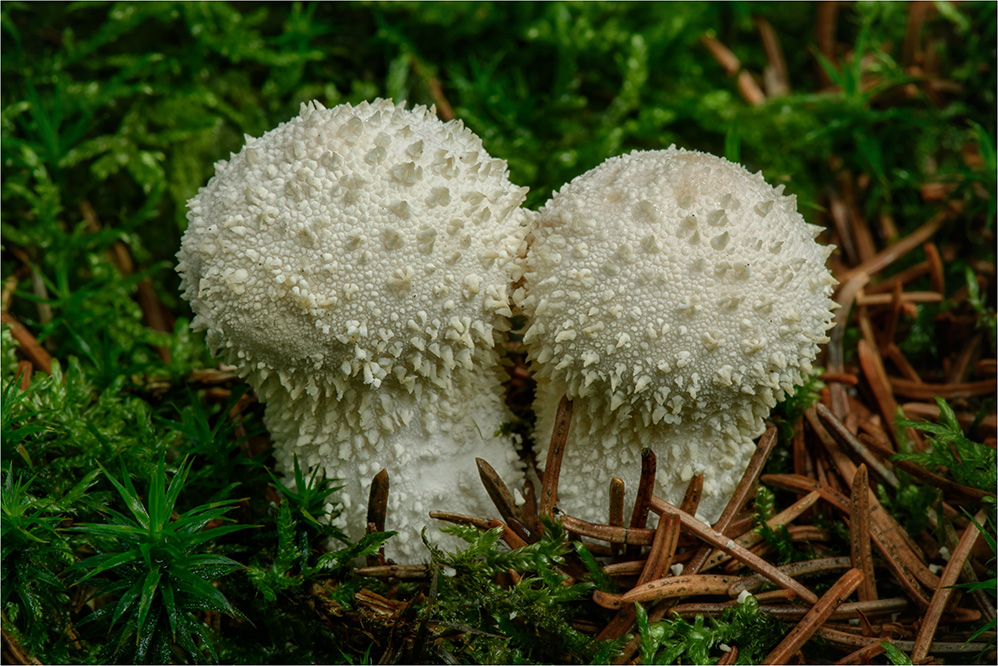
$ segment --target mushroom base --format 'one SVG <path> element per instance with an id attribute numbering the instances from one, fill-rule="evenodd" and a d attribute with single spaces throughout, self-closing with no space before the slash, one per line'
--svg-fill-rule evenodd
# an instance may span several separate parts
<path id="1" fill-rule="evenodd" d="M 472 390 L 455 390 L 444 394 L 424 390 L 419 398 L 405 393 L 394 395 L 390 401 L 363 401 L 350 391 L 339 399 L 320 397 L 302 410 L 302 395 L 293 405 L 279 394 L 271 396 L 266 405 L 266 420 L 275 441 L 278 469 L 285 474 L 293 471 L 295 455 L 306 474 L 318 470 L 344 488 L 332 496 L 338 503 L 326 508 L 340 513 L 331 521 L 353 540 L 364 536 L 371 479 L 384 468 L 388 472 L 390 488 L 385 529 L 399 532 L 386 543 L 386 555 L 399 562 L 414 563 L 430 557 L 420 537 L 423 527 L 435 523 L 428 516 L 430 510 L 442 510 L 490 518 L 497 513 L 479 478 L 475 458 L 486 459 L 511 488 L 522 487 L 525 469 L 510 438 L 497 435 L 508 412 L 503 401 L 499 379 L 490 375 Z M 456 539 L 430 532 L 432 543 L 453 546 L 459 543 Z"/>
<path id="2" fill-rule="evenodd" d="M 696 516 L 702 521 L 712 523 L 718 519 L 743 475 L 755 448 L 753 437 L 731 430 L 717 431 L 707 426 L 707 420 L 674 424 L 646 425 L 636 417 L 621 419 L 610 413 L 603 401 L 574 397 L 572 421 L 559 478 L 558 507 L 570 515 L 592 522 L 605 523 L 608 517 L 610 480 L 617 476 L 625 482 L 625 522 L 634 503 L 641 470 L 641 450 L 650 447 L 657 459 L 656 494 L 677 506 L 682 500 L 689 482 L 697 474 L 704 474 L 703 492 Z M 555 382 L 541 381 L 538 386 L 534 408 L 537 415 L 535 439 L 539 447 L 538 463 L 545 465 L 559 399 L 567 392 Z M 758 435 L 765 429 L 761 416 L 754 430 L 741 430 Z"/>

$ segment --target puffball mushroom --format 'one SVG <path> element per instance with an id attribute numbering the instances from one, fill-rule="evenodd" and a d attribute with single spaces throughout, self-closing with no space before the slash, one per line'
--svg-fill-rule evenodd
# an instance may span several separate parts
<path id="1" fill-rule="evenodd" d="M 315 102 L 302 106 L 299 116 L 256 139 L 249 137 L 240 152 L 215 165 L 216 174 L 189 203 L 188 226 L 178 255 L 183 294 L 194 310 L 193 329 L 204 330 L 211 351 L 237 367 L 265 404 L 265 419 L 274 440 L 279 468 L 289 472 L 295 455 L 306 471 L 319 469 L 342 485 L 343 512 L 335 522 L 355 539 L 363 535 L 370 478 L 384 467 L 391 482 L 387 526 L 400 533 L 388 543 L 388 554 L 405 561 L 424 555 L 419 532 L 434 507 L 480 515 L 492 512 L 490 500 L 479 482 L 475 457 L 486 458 L 509 483 L 524 476 L 513 442 L 496 434 L 507 415 L 501 382 L 503 375 L 495 345 L 510 316 L 508 286 L 519 269 L 514 260 L 528 213 L 519 208 L 527 190 L 510 184 L 505 162 L 488 156 L 477 136 L 458 122 L 443 123 L 422 105 L 409 110 L 388 100 L 326 108 Z"/>
<path id="2" fill-rule="evenodd" d="M 672 148 L 662 151 L 635 152 L 611 159 L 567 184 L 548 201 L 531 227 L 525 262 L 525 283 L 514 295 L 530 322 L 524 338 L 538 385 L 535 405 L 537 442 L 542 448 L 549 441 L 560 396 L 574 400 L 573 420 L 559 482 L 559 506 L 572 515 L 603 523 L 609 482 L 614 475 L 625 480 L 632 502 L 639 475 L 641 448 L 650 447 L 658 457 L 657 493 L 677 505 L 693 475 L 705 474 L 699 516 L 711 522 L 718 518 L 743 473 L 771 408 L 805 379 L 831 324 L 833 278 L 824 263 L 832 249 L 814 241 L 821 228 L 806 223 L 796 211 L 796 199 L 765 183 L 762 175 L 712 155 Z"/>

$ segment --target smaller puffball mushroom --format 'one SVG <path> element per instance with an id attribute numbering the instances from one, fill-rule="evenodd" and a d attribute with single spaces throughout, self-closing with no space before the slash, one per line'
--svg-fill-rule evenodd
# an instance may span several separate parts
<path id="1" fill-rule="evenodd" d="M 265 404 L 265 418 L 274 440 L 279 469 L 290 471 L 296 455 L 306 471 L 319 469 L 345 487 L 337 496 L 344 508 L 336 523 L 355 539 L 364 534 L 368 486 L 383 467 L 390 477 L 387 529 L 400 531 L 386 546 L 390 556 L 409 561 L 427 557 L 419 536 L 432 508 L 482 515 L 494 510 L 479 480 L 474 458 L 485 457 L 508 483 L 523 482 L 523 469 L 511 440 L 497 434 L 507 417 L 496 341 L 509 324 L 509 284 L 520 277 L 515 259 L 528 214 L 519 208 L 527 190 L 509 183 L 505 162 L 488 156 L 479 138 L 459 122 L 442 123 L 424 106 L 408 110 L 387 100 L 326 109 L 317 103 L 302 105 L 300 115 L 256 139 L 248 137 L 242 151 L 216 164 L 216 174 L 189 203 L 188 226 L 178 256 L 183 293 L 195 312 L 192 328 L 206 331 L 209 347 L 243 374 Z"/>
<path id="2" fill-rule="evenodd" d="M 698 513 L 704 520 L 716 521 L 743 473 L 771 408 L 805 379 L 830 326 L 834 280 L 824 264 L 832 249 L 814 242 L 821 228 L 806 223 L 797 212 L 795 198 L 769 186 L 762 177 L 724 159 L 672 147 L 663 151 L 636 152 L 611 159 L 567 184 L 548 201 L 531 227 L 525 259 L 525 283 L 514 295 L 529 320 L 524 340 L 538 385 L 535 404 L 537 442 L 543 449 L 550 439 L 558 401 L 563 394 L 574 400 L 574 414 L 559 485 L 559 507 L 591 522 L 604 520 L 604 496 L 612 476 L 624 479 L 632 501 L 639 474 L 641 447 L 650 447 L 658 457 L 657 493 L 678 504 L 692 476 L 703 473 L 703 493 Z"/>

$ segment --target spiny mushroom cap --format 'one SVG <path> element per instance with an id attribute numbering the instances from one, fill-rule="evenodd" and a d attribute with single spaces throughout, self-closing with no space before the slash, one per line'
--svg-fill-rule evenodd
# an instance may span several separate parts
<path id="1" fill-rule="evenodd" d="M 762 431 L 762 419 L 774 404 L 804 379 L 831 323 L 833 279 L 824 264 L 831 249 L 814 242 L 820 228 L 806 223 L 796 211 L 795 198 L 769 186 L 760 175 L 717 157 L 672 147 L 663 151 L 636 152 L 611 159 L 567 184 L 543 207 L 530 233 L 525 286 L 515 294 L 530 322 L 524 338 L 540 383 L 585 400 L 591 428 L 631 428 L 643 445 L 667 427 L 687 433 L 695 425 L 729 451 L 709 457 L 738 468 L 745 461 L 745 442 Z M 681 468 L 692 459 L 681 454 L 673 463 Z M 709 458 L 693 456 L 693 468 L 702 467 Z M 712 442 L 692 443 L 691 448 L 710 449 Z"/>
<path id="2" fill-rule="evenodd" d="M 418 547 L 418 526 L 428 522 L 422 500 L 435 501 L 440 493 L 430 488 L 417 498 L 422 460 L 436 455 L 474 471 L 474 455 L 486 457 L 513 483 L 517 473 L 512 445 L 493 436 L 505 414 L 495 336 L 508 326 L 510 281 L 519 277 L 515 254 L 522 241 L 527 213 L 519 208 L 526 191 L 509 183 L 505 161 L 490 158 L 477 137 L 459 122 L 442 123 L 425 106 L 408 110 L 387 100 L 324 109 L 319 103 L 303 105 L 299 116 L 256 139 L 249 137 L 242 151 L 216 164 L 216 174 L 189 203 L 188 226 L 178 256 L 183 292 L 195 312 L 192 328 L 205 330 L 211 351 L 239 368 L 266 404 L 266 420 L 278 445 L 280 466 L 289 471 L 295 454 L 307 469 L 321 466 L 328 476 L 348 481 L 346 521 L 363 529 L 367 484 L 381 466 L 388 467 L 399 506 L 389 521 L 389 530 L 417 526 L 412 547 L 403 544 L 403 556 L 413 555 Z M 473 511 L 483 508 L 475 499 L 461 509 Z"/>
<path id="3" fill-rule="evenodd" d="M 459 122 L 442 123 L 424 106 L 408 111 L 388 100 L 325 109 L 318 104 L 302 105 L 301 115 L 247 144 L 238 154 L 216 164 L 216 174 L 189 204 L 189 225 L 178 256 L 184 294 L 195 311 L 194 327 L 207 330 L 208 344 L 233 364 L 279 375 L 289 390 L 315 392 L 323 382 L 342 392 L 354 377 L 375 388 L 390 377 L 408 393 L 424 382 L 446 388 L 455 370 L 493 361 L 493 330 L 510 314 L 506 292 L 523 213 L 518 208 L 527 191 L 508 182 L 505 162 L 488 156 L 477 137 Z"/>

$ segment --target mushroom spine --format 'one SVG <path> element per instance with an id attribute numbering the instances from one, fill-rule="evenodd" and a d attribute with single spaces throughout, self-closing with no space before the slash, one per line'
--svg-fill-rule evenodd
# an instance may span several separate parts
<path id="1" fill-rule="evenodd" d="M 833 278 L 824 263 L 832 249 L 814 241 L 821 228 L 806 223 L 796 210 L 796 199 L 767 184 L 761 176 L 718 157 L 673 147 L 612 158 L 566 185 L 549 200 L 531 225 L 524 263 L 525 281 L 513 296 L 529 320 L 524 340 L 537 382 L 537 441 L 544 459 L 559 398 L 566 394 L 576 405 L 559 487 L 561 508 L 594 522 L 604 519 L 599 509 L 613 475 L 625 479 L 631 499 L 637 485 L 642 447 L 651 447 L 658 457 L 657 491 L 670 501 L 679 503 L 689 480 L 696 474 L 705 474 L 699 514 L 708 521 L 716 520 L 741 477 L 771 408 L 805 379 L 831 325 Z"/>
<path id="2" fill-rule="evenodd" d="M 388 545 L 389 553 L 405 561 L 424 554 L 418 533 L 432 507 L 479 514 L 491 512 L 489 500 L 479 483 L 474 458 L 485 457 L 509 483 L 523 478 L 517 453 L 509 438 L 495 435 L 507 416 L 501 383 L 503 377 L 496 345 L 510 314 L 508 285 L 520 276 L 515 257 L 529 213 L 519 208 L 527 190 L 510 184 L 505 162 L 488 156 L 479 138 L 459 122 L 441 123 L 430 109 L 378 101 L 327 109 L 315 102 L 301 106 L 300 115 L 256 139 L 247 136 L 243 150 L 216 164 L 216 174 L 189 203 L 188 226 L 178 255 L 183 294 L 195 312 L 192 328 L 205 331 L 211 351 L 239 369 L 265 404 L 265 418 L 275 442 L 279 468 L 290 471 L 295 454 L 306 470 L 320 469 L 346 486 L 339 494 L 344 509 L 337 522 L 355 539 L 364 533 L 368 483 L 382 467 L 392 479 L 387 528 L 401 531 Z"/>

